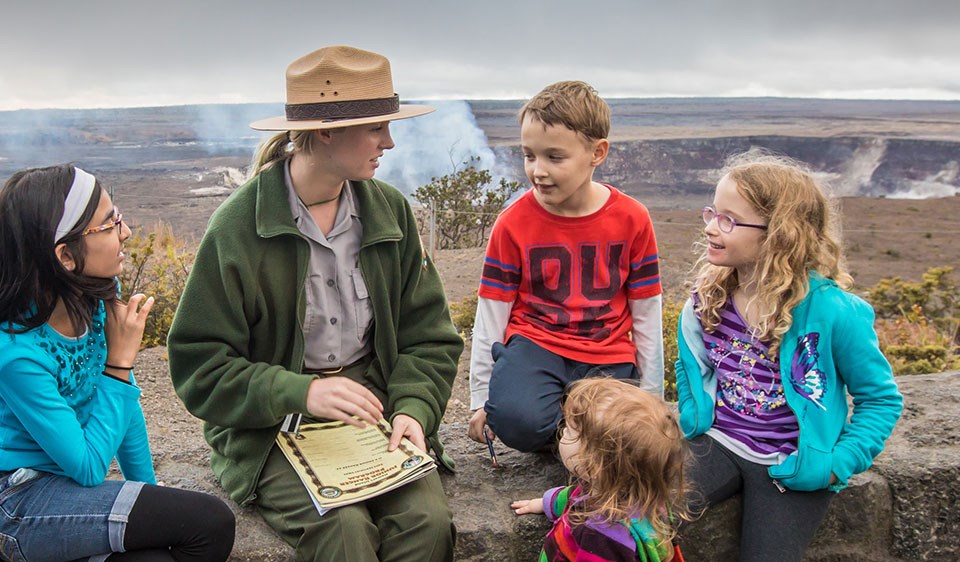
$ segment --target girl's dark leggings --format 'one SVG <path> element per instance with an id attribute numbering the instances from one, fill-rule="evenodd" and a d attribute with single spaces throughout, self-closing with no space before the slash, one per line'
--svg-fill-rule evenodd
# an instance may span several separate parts
<path id="1" fill-rule="evenodd" d="M 827 490 L 807 492 L 787 490 L 781 493 L 767 472 L 768 467 L 748 461 L 731 452 L 707 435 L 700 435 L 689 442 L 693 462 L 688 474 L 694 488 L 691 511 L 695 513 L 738 493 L 742 495 L 742 518 L 741 523 L 740 562 L 799 562 L 826 513 L 834 493 Z"/>
<path id="2" fill-rule="evenodd" d="M 226 561 L 233 547 L 235 533 L 235 518 L 229 507 L 218 498 L 202 493 L 158 486 L 146 485 L 142 489 L 131 511 L 124 537 L 125 552 L 110 554 L 108 562 L 221 562 Z"/>

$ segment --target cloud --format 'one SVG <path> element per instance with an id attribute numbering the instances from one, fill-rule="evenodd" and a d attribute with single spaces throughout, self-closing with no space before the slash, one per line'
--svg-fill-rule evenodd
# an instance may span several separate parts
<path id="1" fill-rule="evenodd" d="M 803 3 L 689 0 L 674 3 L 628 0 L 588 3 L 581 0 L 535 0 L 456 3 L 426 0 L 323 3 L 292 0 L 278 5 L 249 0 L 196 2 L 169 0 L 162 5 L 113 0 L 59 1 L 34 0 L 4 6 L 4 20 L 10 24 L 0 38 L 0 109 L 60 106 L 72 107 L 283 101 L 283 70 L 291 60 L 325 44 L 350 44 L 384 53 L 392 59 L 396 89 L 406 99 L 513 98 L 530 96 L 547 83 L 576 77 L 591 82 L 606 96 L 711 96 L 763 91 L 782 96 L 863 95 L 881 91 L 898 98 L 914 94 L 960 100 L 960 36 L 954 25 L 960 18 L 960 2 L 939 0 L 909 3 L 896 0 L 809 0 Z"/>

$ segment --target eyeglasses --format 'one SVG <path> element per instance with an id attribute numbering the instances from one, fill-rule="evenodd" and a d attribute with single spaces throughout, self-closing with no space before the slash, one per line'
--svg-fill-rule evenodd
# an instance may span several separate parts
<path id="1" fill-rule="evenodd" d="M 115 218 L 111 219 L 106 223 L 102 225 L 86 229 L 81 234 L 81 236 L 107 231 L 118 228 L 122 225 L 122 215 L 119 211 L 115 209 Z"/>
<path id="2" fill-rule="evenodd" d="M 769 229 L 767 225 L 762 225 L 742 223 L 737 222 L 733 217 L 725 214 L 719 213 L 711 206 L 705 206 L 702 211 L 702 218 L 705 224 L 710 224 L 715 218 L 717 221 L 717 225 L 721 232 L 730 233 L 737 227 L 747 227 L 765 230 Z"/>

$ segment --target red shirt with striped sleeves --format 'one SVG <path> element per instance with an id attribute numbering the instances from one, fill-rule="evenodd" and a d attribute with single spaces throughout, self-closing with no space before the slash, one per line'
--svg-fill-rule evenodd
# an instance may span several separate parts
<path id="1" fill-rule="evenodd" d="M 555 215 L 543 209 L 530 190 L 503 211 L 495 223 L 488 246 L 478 293 L 480 297 L 513 303 L 505 341 L 515 334 L 523 335 L 546 349 L 566 358 L 590 364 L 636 362 L 635 347 L 629 337 L 632 324 L 628 301 L 656 296 L 662 292 L 655 235 L 648 211 L 642 204 L 611 186 L 606 186 L 612 193 L 602 208 L 588 216 L 570 217 Z"/>

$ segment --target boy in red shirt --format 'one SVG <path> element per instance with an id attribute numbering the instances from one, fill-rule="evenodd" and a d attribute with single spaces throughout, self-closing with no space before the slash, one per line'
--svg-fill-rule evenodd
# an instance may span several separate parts
<path id="1" fill-rule="evenodd" d="M 658 396 L 663 395 L 663 363 L 660 280 L 655 235 L 646 207 L 613 187 L 593 181 L 594 170 L 606 159 L 609 149 L 610 109 L 590 85 L 576 80 L 551 84 L 526 103 L 520 113 L 522 147 L 525 172 L 533 187 L 501 213 L 493 228 L 483 267 L 473 339 L 470 376 L 472 416 L 467 434 L 479 443 L 497 436 L 508 446 L 523 451 L 538 451 L 552 442 L 561 416 L 561 401 L 568 383 L 591 376 L 611 376 L 623 379 L 640 379 L 641 387 Z"/>

